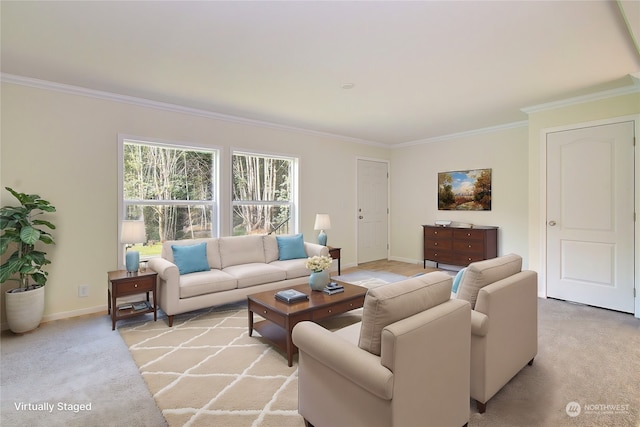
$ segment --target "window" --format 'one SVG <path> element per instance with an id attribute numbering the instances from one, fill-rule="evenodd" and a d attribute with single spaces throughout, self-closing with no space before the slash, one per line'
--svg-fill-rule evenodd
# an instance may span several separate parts
<path id="1" fill-rule="evenodd" d="M 216 188 L 218 154 L 217 150 L 163 144 L 137 140 L 121 139 L 122 160 L 122 205 L 120 220 L 144 220 L 147 240 L 144 244 L 136 245 L 142 259 L 160 255 L 162 242 L 166 240 L 175 240 L 217 236 L 218 210 Z"/>
<path id="2" fill-rule="evenodd" d="M 232 191 L 233 217 L 232 234 L 238 235 L 268 233 L 283 234 L 293 233 L 297 231 L 296 211 L 297 195 L 296 185 L 297 181 L 297 158 L 273 156 L 242 152 L 234 152 L 232 157 L 233 193 Z"/>

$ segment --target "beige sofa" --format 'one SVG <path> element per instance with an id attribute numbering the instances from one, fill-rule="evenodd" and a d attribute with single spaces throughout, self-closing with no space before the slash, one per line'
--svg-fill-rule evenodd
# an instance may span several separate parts
<path id="1" fill-rule="evenodd" d="M 471 304 L 471 397 L 476 400 L 477 408 L 480 413 L 485 412 L 487 402 L 527 364 L 531 365 L 537 353 L 537 273 L 533 271 L 522 271 L 522 258 L 514 253 L 489 260 L 472 263 L 467 267 L 462 276 L 456 298 L 467 301 Z"/>
<path id="2" fill-rule="evenodd" d="M 157 293 L 159 306 L 168 316 L 169 326 L 172 326 L 174 315 L 209 307 L 243 300 L 248 294 L 306 283 L 310 272 L 305 266 L 306 258 L 317 255 L 328 255 L 328 247 L 302 241 L 300 236 L 247 235 L 240 236 L 173 241 L 168 241 L 163 244 L 161 257 L 149 260 L 149 267 L 158 273 L 158 288 Z M 201 271 L 181 273 L 192 269 L 194 258 L 200 261 L 197 265 Z M 292 245 L 281 246 L 287 239 L 295 240 L 295 250 L 291 251 Z M 284 259 L 297 254 L 298 258 Z M 202 246 L 207 247 L 204 256 Z M 179 262 L 174 258 L 177 253 L 179 257 Z M 285 248 L 288 255 L 283 257 Z"/>
<path id="3" fill-rule="evenodd" d="M 361 322 L 334 332 L 329 331 L 312 322 L 300 322 L 294 327 L 292 337 L 299 350 L 298 384 L 299 410 L 307 425 L 318 427 L 349 426 L 421 427 L 427 425 L 447 427 L 464 425 L 469 421 L 470 306 L 467 302 L 451 298 L 452 278 L 445 273 L 434 272 L 376 288 L 367 292 Z"/>

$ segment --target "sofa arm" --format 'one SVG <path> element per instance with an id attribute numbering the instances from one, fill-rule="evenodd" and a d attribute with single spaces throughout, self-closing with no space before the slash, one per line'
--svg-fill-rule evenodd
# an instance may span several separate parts
<path id="1" fill-rule="evenodd" d="M 304 242 L 304 245 L 305 251 L 308 257 L 319 256 L 329 256 L 329 251 L 327 247 L 319 244 L 308 242 Z"/>
<path id="2" fill-rule="evenodd" d="M 159 278 L 158 283 L 158 302 L 163 311 L 168 315 L 172 315 L 176 313 L 177 308 L 176 306 L 179 300 L 179 283 L 180 277 L 178 267 L 173 263 L 163 258 L 157 257 L 149 260 L 148 267 L 157 273 Z"/>
<path id="3" fill-rule="evenodd" d="M 177 266 L 173 263 L 165 259 L 160 257 L 149 259 L 148 263 L 148 267 L 154 271 L 159 275 L 162 280 L 168 281 L 172 279 L 178 280 L 179 276 L 179 272 Z"/>
<path id="4" fill-rule="evenodd" d="M 393 373 L 382 365 L 379 357 L 358 347 L 319 325 L 308 321 L 302 321 L 295 326 L 292 333 L 293 342 L 298 348 L 300 353 L 306 353 L 328 369 L 332 370 L 371 393 L 382 399 L 391 400 L 393 392 Z"/>

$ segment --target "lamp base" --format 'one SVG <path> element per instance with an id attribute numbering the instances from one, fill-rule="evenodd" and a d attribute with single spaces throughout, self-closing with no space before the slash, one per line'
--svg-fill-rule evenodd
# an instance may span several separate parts
<path id="1" fill-rule="evenodd" d="M 321 246 L 326 246 L 327 242 L 327 236 L 323 229 L 321 230 L 318 236 L 318 244 L 323 245 Z"/>
<path id="2" fill-rule="evenodd" d="M 140 259 L 138 251 L 127 251 L 126 254 L 126 270 L 130 273 L 137 272 L 139 268 L 139 259 Z"/>

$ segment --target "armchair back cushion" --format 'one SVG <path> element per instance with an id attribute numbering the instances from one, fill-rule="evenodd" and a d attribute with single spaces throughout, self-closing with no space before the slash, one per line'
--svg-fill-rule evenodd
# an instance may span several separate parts
<path id="1" fill-rule="evenodd" d="M 381 351 L 381 333 L 386 326 L 411 316 L 445 302 L 451 298 L 452 278 L 445 273 L 435 272 L 386 285 L 369 290 L 365 298 L 358 346 L 362 349 L 380 357 Z"/>
<path id="2" fill-rule="evenodd" d="M 460 282 L 456 298 L 466 300 L 471 304 L 471 308 L 474 310 L 479 290 L 488 285 L 513 275 L 521 271 L 522 265 L 522 258 L 515 254 L 509 254 L 496 258 L 472 263 L 467 267 L 463 276 Z"/>

